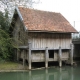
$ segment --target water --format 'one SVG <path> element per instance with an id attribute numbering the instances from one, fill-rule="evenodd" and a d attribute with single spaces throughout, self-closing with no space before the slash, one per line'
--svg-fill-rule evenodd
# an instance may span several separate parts
<path id="1" fill-rule="evenodd" d="M 68 67 L 64 67 L 60 68 L 59 67 L 55 68 L 43 69 L 39 70 L 35 70 L 24 72 L 1 72 L 0 75 L 0 80 L 80 80 L 80 66 L 76 67 L 66 66 Z"/>

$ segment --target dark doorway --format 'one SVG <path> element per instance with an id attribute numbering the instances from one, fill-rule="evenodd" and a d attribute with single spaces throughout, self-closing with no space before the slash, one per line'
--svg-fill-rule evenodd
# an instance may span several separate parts
<path id="1" fill-rule="evenodd" d="M 49 50 L 49 58 L 54 58 L 54 50 Z"/>

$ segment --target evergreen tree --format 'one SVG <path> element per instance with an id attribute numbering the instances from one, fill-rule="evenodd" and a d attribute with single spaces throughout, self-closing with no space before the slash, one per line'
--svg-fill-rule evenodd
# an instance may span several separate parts
<path id="1" fill-rule="evenodd" d="M 12 50 L 11 52 L 13 45 L 12 47 L 11 41 L 12 43 L 12 40 L 9 35 L 9 27 L 10 25 L 8 15 L 8 13 L 7 10 L 5 14 L 1 12 L 0 13 L 0 59 L 6 60 L 10 60 L 11 59 L 13 54 L 12 55 Z"/>

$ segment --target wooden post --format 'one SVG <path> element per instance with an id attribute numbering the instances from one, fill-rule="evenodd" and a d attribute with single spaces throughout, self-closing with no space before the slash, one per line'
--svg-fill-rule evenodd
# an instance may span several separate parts
<path id="1" fill-rule="evenodd" d="M 73 44 L 71 44 L 70 47 L 71 51 L 70 49 L 70 57 L 71 65 L 73 65 Z"/>
<path id="2" fill-rule="evenodd" d="M 62 59 L 61 61 L 62 55 L 62 51 L 60 46 L 59 49 L 59 67 L 63 66 L 62 65 Z"/>
<path id="3" fill-rule="evenodd" d="M 49 58 L 48 54 L 49 55 L 48 51 L 48 47 L 46 47 L 45 52 L 45 68 L 48 68 L 48 56 Z"/>
<path id="4" fill-rule="evenodd" d="M 29 52 L 28 57 L 29 69 L 31 69 L 31 43 L 29 43 Z"/>
<path id="5" fill-rule="evenodd" d="M 25 50 L 23 50 L 23 69 L 25 66 Z"/>

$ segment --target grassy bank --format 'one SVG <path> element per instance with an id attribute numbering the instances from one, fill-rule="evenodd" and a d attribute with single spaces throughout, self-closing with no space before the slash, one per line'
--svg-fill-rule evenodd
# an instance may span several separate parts
<path id="1" fill-rule="evenodd" d="M 22 70 L 27 69 L 27 66 L 24 68 L 22 64 L 14 62 L 0 62 L 0 70 Z"/>

